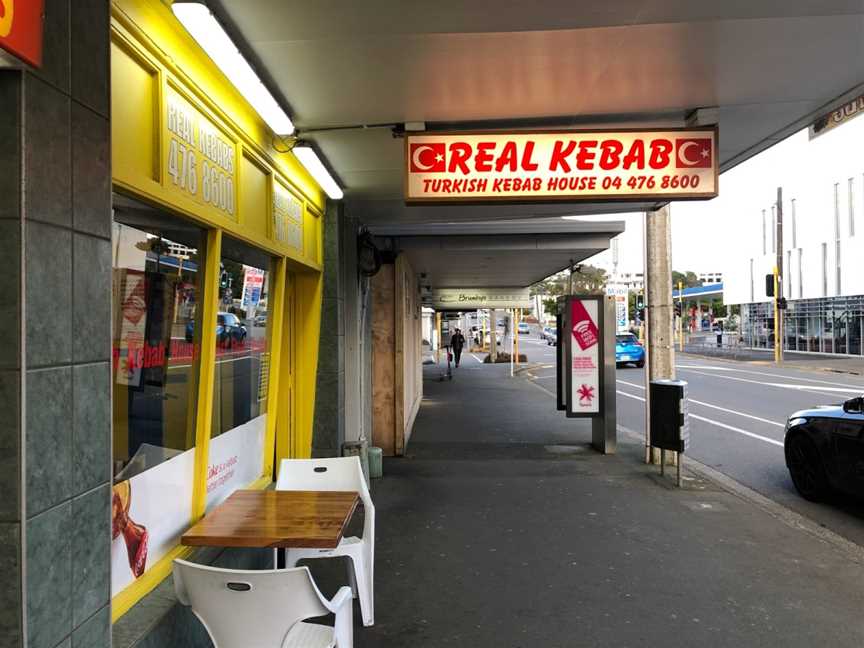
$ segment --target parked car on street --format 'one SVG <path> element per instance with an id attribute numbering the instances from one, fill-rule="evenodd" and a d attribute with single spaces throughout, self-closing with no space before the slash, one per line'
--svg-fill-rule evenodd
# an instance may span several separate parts
<path id="1" fill-rule="evenodd" d="M 530 334 L 530 328 L 527 322 L 520 322 L 517 326 L 518 334 L 522 335 L 526 335 Z"/>
<path id="2" fill-rule="evenodd" d="M 247 329 L 242 324 L 237 316 L 233 313 L 221 312 L 217 312 L 216 336 L 217 346 L 226 347 L 231 347 L 244 344 L 247 334 Z M 186 325 L 185 336 L 187 342 L 192 342 L 194 338 L 194 321 L 190 320 Z"/>
<path id="3" fill-rule="evenodd" d="M 843 405 L 823 406 L 796 412 L 791 415 L 787 423 L 784 443 L 785 461 L 795 488 L 802 497 L 811 501 L 824 501 L 834 492 L 840 492 L 859 497 L 864 495 L 864 397 L 857 397 L 846 401 Z"/>
<path id="4" fill-rule="evenodd" d="M 645 350 L 634 334 L 629 333 L 616 335 L 616 364 L 619 366 L 630 363 L 634 364 L 638 367 L 644 367 L 645 359 Z"/>

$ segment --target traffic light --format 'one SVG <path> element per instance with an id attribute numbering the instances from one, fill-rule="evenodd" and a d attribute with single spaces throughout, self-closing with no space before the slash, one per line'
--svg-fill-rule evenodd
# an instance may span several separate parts
<path id="1" fill-rule="evenodd" d="M 766 284 L 766 296 L 771 297 L 775 296 L 775 280 L 773 274 L 766 274 L 765 278 Z"/>
<path id="2" fill-rule="evenodd" d="M 636 296 L 636 311 L 640 311 L 644 310 L 644 295 L 640 294 Z"/>
<path id="3" fill-rule="evenodd" d="M 784 310 L 788 309 L 788 305 L 787 300 L 785 297 L 779 297 L 777 301 L 777 306 L 778 310 Z"/>
<path id="4" fill-rule="evenodd" d="M 679 301 L 675 302 L 674 303 L 674 308 L 675 316 L 677 317 L 681 317 L 682 315 L 682 303 Z"/>

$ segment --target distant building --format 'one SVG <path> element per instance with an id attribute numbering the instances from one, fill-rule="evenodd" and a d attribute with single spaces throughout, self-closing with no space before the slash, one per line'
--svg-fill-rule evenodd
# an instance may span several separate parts
<path id="1" fill-rule="evenodd" d="M 644 289 L 644 275 L 641 271 L 637 273 L 619 273 L 618 276 L 617 284 L 625 286 L 631 291 L 640 291 Z"/>
<path id="2" fill-rule="evenodd" d="M 859 142 L 864 138 L 864 119 L 856 119 L 812 140 L 804 130 L 724 175 L 723 192 L 718 200 L 722 213 L 730 215 L 723 225 L 736 231 L 738 244 L 730 246 L 724 270 L 725 303 L 741 305 L 742 336 L 746 345 L 771 349 L 774 343 L 773 302 L 766 294 L 766 280 L 776 263 L 776 187 L 783 187 L 783 233 L 781 245 L 783 271 L 782 294 L 788 301 L 784 347 L 792 351 L 861 355 L 864 332 L 864 164 L 861 158 Z"/>
<path id="3" fill-rule="evenodd" d="M 706 285 L 723 283 L 723 272 L 702 272 L 698 273 L 698 277 L 702 284 Z"/>

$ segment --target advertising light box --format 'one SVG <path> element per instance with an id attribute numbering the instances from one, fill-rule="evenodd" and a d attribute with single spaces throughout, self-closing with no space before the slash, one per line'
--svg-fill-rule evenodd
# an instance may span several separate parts
<path id="1" fill-rule="evenodd" d="M 718 155 L 717 128 L 652 130 L 529 132 L 493 132 L 434 134 L 408 134 L 405 139 L 405 200 L 409 203 L 510 201 L 517 202 L 601 200 L 706 199 L 716 197 L 718 189 Z"/>
<path id="2" fill-rule="evenodd" d="M 603 338 L 604 323 L 603 319 L 602 297 L 592 296 L 573 296 L 558 301 L 564 307 L 559 330 L 558 377 L 559 390 L 562 394 L 567 417 L 599 417 L 603 411 L 603 367 L 604 363 Z"/>

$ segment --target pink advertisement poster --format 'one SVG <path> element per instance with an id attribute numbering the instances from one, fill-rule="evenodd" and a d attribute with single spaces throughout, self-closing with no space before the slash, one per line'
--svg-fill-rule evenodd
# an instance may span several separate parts
<path id="1" fill-rule="evenodd" d="M 571 390 L 570 398 L 573 414 L 594 414 L 600 412 L 600 332 L 598 326 L 598 301 L 573 298 L 571 302 L 570 323 L 572 337 L 570 346 Z"/>

